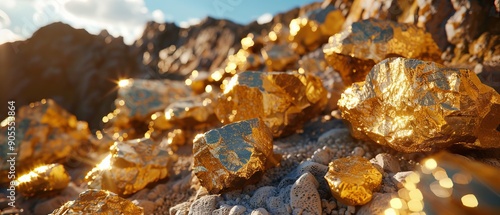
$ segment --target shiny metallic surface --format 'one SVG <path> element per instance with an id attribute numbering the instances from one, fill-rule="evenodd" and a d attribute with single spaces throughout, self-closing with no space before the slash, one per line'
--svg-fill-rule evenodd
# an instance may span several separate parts
<path id="1" fill-rule="evenodd" d="M 325 107 L 327 103 L 327 92 L 323 86 L 319 78 L 311 74 L 301 74 L 293 72 L 282 73 L 278 72 L 262 72 L 246 71 L 233 77 L 222 94 L 218 99 L 215 113 L 223 124 L 260 117 L 270 127 L 274 137 L 284 136 L 293 133 L 298 129 L 302 128 L 303 124 L 320 113 Z"/>
<path id="2" fill-rule="evenodd" d="M 488 149 L 500 147 L 500 133 L 497 129 L 500 121 L 500 95 L 493 89 L 481 83 L 475 73 L 469 70 L 447 68 L 437 63 L 405 58 L 391 58 L 378 63 L 368 74 L 365 82 L 355 83 L 342 94 L 339 104 L 343 119 L 347 122 L 354 137 L 359 139 L 370 140 L 403 152 L 415 152 L 428 151 L 445 148 L 458 143 L 466 147 Z"/>
<path id="3" fill-rule="evenodd" d="M 353 23 L 352 25 L 340 33 L 336 34 L 329 38 L 329 43 L 325 45 L 323 50 L 327 61 L 335 70 L 339 71 L 343 79 L 344 83 L 348 86 L 355 82 L 363 81 L 366 75 L 375 64 L 387 58 L 401 56 L 401 57 L 412 58 L 431 61 L 441 63 L 441 52 L 429 33 L 413 25 L 409 24 L 398 23 L 390 21 L 369 19 Z"/>
<path id="4" fill-rule="evenodd" d="M 193 146 L 194 164 L 193 171 L 200 181 L 201 185 L 211 192 L 216 193 L 226 189 L 241 188 L 251 177 L 260 172 L 264 171 L 270 166 L 274 166 L 277 164 L 273 152 L 272 133 L 262 120 L 256 118 L 248 120 L 236 122 L 207 132 L 199 135 L 195 138 Z"/>
<path id="5" fill-rule="evenodd" d="M 329 170 L 325 177 L 330 187 L 333 196 L 339 201 L 347 205 L 363 205 L 369 202 L 372 198 L 373 191 L 379 188 L 382 182 L 382 173 L 377 170 L 367 159 L 357 156 L 352 156 L 350 157 L 342 158 L 335 160 L 329 164 Z"/>

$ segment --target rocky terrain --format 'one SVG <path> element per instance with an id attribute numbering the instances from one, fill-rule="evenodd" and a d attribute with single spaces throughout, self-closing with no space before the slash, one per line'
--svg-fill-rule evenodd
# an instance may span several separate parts
<path id="1" fill-rule="evenodd" d="M 8 181 L 1 179 L 0 210 L 2 214 L 94 214 L 115 212 L 129 214 L 406 214 L 414 213 L 497 214 L 500 189 L 496 181 L 500 166 L 500 10 L 499 1 L 487 0 L 404 1 L 394 0 L 326 0 L 278 14 L 268 23 L 261 25 L 255 22 L 244 25 L 208 17 L 197 25 L 181 28 L 172 23 L 148 23 L 141 38 L 130 46 L 104 32 L 96 36 L 62 23 L 54 23 L 40 29 L 28 40 L 0 45 L 0 103 L 15 99 L 18 163 L 22 163 L 15 208 L 8 207 Z M 7 176 L 8 165 L 4 156 L 9 149 L 6 135 L 10 120 L 2 121 L 0 171 Z M 1 118 L 7 117 L 7 106 L 0 108 Z"/>

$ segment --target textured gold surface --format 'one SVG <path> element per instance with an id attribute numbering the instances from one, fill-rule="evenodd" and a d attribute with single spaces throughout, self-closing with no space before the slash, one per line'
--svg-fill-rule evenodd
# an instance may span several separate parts
<path id="1" fill-rule="evenodd" d="M 19 177 L 16 181 L 18 184 L 17 186 L 20 193 L 28 197 L 36 195 L 39 193 L 54 191 L 59 190 L 66 188 L 70 181 L 70 177 L 66 171 L 63 165 L 59 164 L 51 164 L 47 165 L 41 166 L 34 169 L 28 173 Z"/>
<path id="2" fill-rule="evenodd" d="M 217 124 L 218 120 L 215 115 L 214 110 L 215 104 L 217 100 L 217 94 L 213 93 L 206 93 L 201 95 L 184 99 L 178 100 L 169 105 L 165 110 L 165 116 L 168 121 L 172 124 L 174 124 L 179 127 L 191 129 L 201 127 L 206 127 Z"/>
<path id="3" fill-rule="evenodd" d="M 85 178 L 88 182 L 89 188 L 94 189 L 102 189 L 111 191 L 120 195 L 126 195 L 134 193 L 142 189 L 148 184 L 164 178 L 168 175 L 167 168 L 170 163 L 175 160 L 175 155 L 159 144 L 150 139 L 138 139 L 122 142 L 116 142 L 110 149 L 110 154 L 104 159 L 93 169 L 89 172 Z"/>
<path id="4" fill-rule="evenodd" d="M 333 196 L 339 201 L 347 205 L 362 205 L 368 203 L 372 198 L 373 191 L 379 188 L 382 181 L 382 174 L 365 158 L 357 156 L 350 157 L 338 159 L 329 164 L 329 170 L 325 177 L 330 187 Z"/>
<path id="5" fill-rule="evenodd" d="M 290 134 L 301 128 L 303 123 L 319 114 L 325 108 L 327 101 L 327 93 L 322 84 L 320 79 L 310 74 L 287 73 L 271 72 L 259 72 L 247 71 L 234 76 L 218 100 L 215 112 L 217 116 L 223 124 L 259 117 L 270 127 L 274 137 L 282 136 Z"/>
<path id="6" fill-rule="evenodd" d="M 257 118 L 233 123 L 220 128 L 211 130 L 195 138 L 193 147 L 194 161 L 194 166 L 193 170 L 203 186 L 209 191 L 213 193 L 217 193 L 223 189 L 238 188 L 244 184 L 255 174 L 259 172 L 265 171 L 269 163 L 275 164 L 271 132 L 261 119 Z"/>
<path id="7" fill-rule="evenodd" d="M 7 124 L 2 122 L 2 127 L 0 130 L 0 171 L 3 175 L 7 175 L 9 166 L 8 161 L 7 153 L 14 152 L 18 152 L 16 162 L 24 165 L 18 165 L 17 171 L 27 171 L 36 164 L 47 164 L 59 162 L 73 155 L 81 145 L 89 141 L 90 133 L 87 122 L 78 121 L 75 116 L 70 114 L 52 100 L 47 100 L 43 100 L 20 108 L 15 117 L 15 141 L 16 145 L 14 147 L 17 151 L 11 151 L 7 142 Z M 4 181 L 8 177 L 2 177 L 0 181 Z"/>
<path id="8" fill-rule="evenodd" d="M 58 209 L 54 210 L 53 215 L 61 215 L 76 214 L 80 215 L 89 214 L 105 214 L 136 215 L 140 215 L 144 214 L 142 207 L 137 206 L 130 201 L 126 199 L 122 198 L 111 192 L 103 190 L 88 190 L 81 193 L 76 200 L 67 202 Z"/>
<path id="9" fill-rule="evenodd" d="M 310 12 L 304 16 L 294 19 L 290 23 L 290 33 L 289 40 L 291 41 L 292 45 L 297 53 L 302 54 L 317 49 L 328 40 L 328 37 L 338 33 L 341 29 L 345 19 L 341 11 L 335 9 L 334 5 L 328 5 L 325 7 L 317 9 Z"/>
<path id="10" fill-rule="evenodd" d="M 413 58 L 441 63 L 441 52 L 429 33 L 413 25 L 380 20 L 369 19 L 353 23 L 350 27 L 342 32 L 334 35 L 330 38 L 328 44 L 324 46 L 325 57 L 327 61 L 335 70 L 339 71 L 346 86 L 350 86 L 353 82 L 363 81 L 366 75 L 375 64 L 389 57 L 395 57 L 399 56 L 409 58 Z"/>
<path id="11" fill-rule="evenodd" d="M 374 141 L 382 145 L 386 145 L 403 152 L 412 152 L 427 151 L 447 147 L 453 144 L 462 144 L 468 147 L 488 149 L 487 148 L 500 148 L 500 133 L 497 129 L 500 122 L 500 95 L 491 88 L 482 84 L 474 72 L 469 70 L 447 68 L 439 64 L 412 59 L 396 58 L 390 58 L 379 63 L 370 71 L 365 82 L 355 83 L 343 93 L 339 104 L 342 116 L 350 126 L 351 132 L 355 138 Z"/>
<path id="12" fill-rule="evenodd" d="M 441 152 L 422 161 L 421 164 L 414 173 L 406 177 L 402 187 L 398 192 L 398 197 L 391 200 L 390 207 L 385 210 L 403 215 L 415 213 L 438 214 L 453 214 L 457 215 L 474 214 L 497 214 L 500 209 L 498 202 L 500 202 L 500 185 L 498 182 L 498 174 L 500 169 L 469 159 L 460 155 L 453 154 L 446 152 Z"/>
<path id="13" fill-rule="evenodd" d="M 299 72 L 313 74 L 319 77 L 322 81 L 323 85 L 328 92 L 327 96 L 328 100 L 327 106 L 324 112 L 329 113 L 334 110 L 338 109 L 338 101 L 341 95 L 345 89 L 345 86 L 339 73 L 333 70 L 326 62 L 324 58 L 324 52 L 320 49 L 318 49 L 313 52 L 311 52 L 303 56 L 299 62 Z"/>
<path id="14" fill-rule="evenodd" d="M 191 88 L 181 81 L 159 80 L 125 79 L 119 82 L 118 96 L 115 102 L 116 110 L 106 116 L 103 117 L 103 122 L 105 123 L 105 127 L 114 130 L 109 133 L 123 132 L 127 132 L 129 137 L 137 137 L 141 136 L 140 132 L 134 130 L 134 123 L 149 121 L 151 115 L 156 112 L 162 110 L 175 100 L 185 98 L 191 95 Z M 122 140 L 127 138 L 117 139 Z"/>

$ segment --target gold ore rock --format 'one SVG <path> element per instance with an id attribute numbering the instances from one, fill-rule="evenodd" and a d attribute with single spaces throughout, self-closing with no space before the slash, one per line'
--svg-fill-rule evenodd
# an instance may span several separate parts
<path id="1" fill-rule="evenodd" d="M 301 128 L 303 123 L 319 114 L 325 107 L 327 103 L 327 92 L 323 86 L 319 78 L 310 74 L 302 74 L 289 72 L 285 73 L 277 72 L 261 72 L 247 71 L 234 76 L 226 87 L 223 94 L 219 97 L 215 111 L 218 118 L 225 124 L 238 121 L 261 117 L 270 128 L 274 137 L 284 136 L 292 133 Z"/>
<path id="2" fill-rule="evenodd" d="M 140 215 L 144 214 L 143 208 L 134 204 L 130 201 L 126 199 L 122 198 L 115 194 L 109 191 L 103 190 L 89 190 L 82 192 L 76 200 L 67 202 L 58 209 L 54 210 L 51 215 L 72 215 L 76 214 L 80 215 L 89 214 L 132 215 Z"/>
<path id="3" fill-rule="evenodd" d="M 194 172 L 199 179 L 202 185 L 209 191 L 213 193 L 217 193 L 221 190 L 240 187 L 247 182 L 254 176 L 259 176 L 255 173 L 261 173 L 266 170 L 269 166 L 273 166 L 277 163 L 273 154 L 272 133 L 262 120 L 256 118 L 230 124 L 217 129 L 210 130 L 202 135 L 195 137 L 193 148 L 194 160 Z"/>
<path id="4" fill-rule="evenodd" d="M 382 174 L 365 158 L 357 156 L 337 159 L 329 164 L 329 170 L 324 178 L 326 179 L 330 187 L 333 196 L 339 201 L 347 205 L 363 205 L 369 202 L 372 198 L 373 191 L 379 188 L 382 181 Z"/>
<path id="5" fill-rule="evenodd" d="M 353 82 L 363 81 L 366 75 L 375 64 L 389 57 L 399 57 L 413 58 L 441 63 L 441 52 L 429 33 L 413 25 L 409 24 L 398 23 L 390 21 L 369 19 L 353 23 L 349 28 L 340 33 L 333 35 L 329 40 L 328 44 L 324 46 L 325 57 L 328 63 L 336 70 L 340 73 L 346 86 L 350 86 Z"/>
<path id="6" fill-rule="evenodd" d="M 398 198 L 394 198 L 390 200 L 390 207 L 385 210 L 385 214 L 452 214 L 456 215 L 477 214 L 497 214 L 500 209 L 500 185 L 498 182 L 498 167 L 490 166 L 480 162 L 469 159 L 460 155 L 453 154 L 446 152 L 441 152 L 422 161 L 420 168 L 406 177 L 403 186 L 398 192 Z"/>
<path id="7" fill-rule="evenodd" d="M 38 167 L 26 174 L 21 176 L 17 179 L 18 187 L 19 192 L 28 197 L 36 195 L 37 193 L 54 191 L 59 190 L 66 188 L 70 181 L 70 177 L 66 171 L 63 165 L 59 164 L 51 164 Z"/>
<path id="8" fill-rule="evenodd" d="M 116 142 L 111 146 L 109 155 L 104 159 L 93 169 L 89 172 L 85 178 L 89 183 L 89 188 L 94 189 L 102 189 L 111 191 L 120 195 L 125 195 L 132 194 L 144 188 L 150 183 L 157 181 L 166 177 L 168 165 L 175 159 L 175 155 L 159 144 L 150 139 L 142 138 L 144 139 L 136 139 L 123 142 Z"/>
<path id="9" fill-rule="evenodd" d="M 15 117 L 15 121 L 11 121 L 11 118 L 7 118 L 1 123 L 0 134 L 0 174 L 7 175 L 10 166 L 8 161 L 7 153 L 17 152 L 17 163 L 24 164 L 17 167 L 16 171 L 27 171 L 35 166 L 32 164 L 48 164 L 62 161 L 69 157 L 84 143 L 89 142 L 90 134 L 87 123 L 82 121 L 78 121 L 76 117 L 68 112 L 51 100 L 44 99 L 39 102 L 33 103 L 28 106 L 24 106 L 19 109 Z M 15 148 L 18 151 L 11 151 L 9 146 L 13 146 L 8 143 L 7 132 L 8 127 L 12 127 L 15 122 Z M 4 182 L 8 177 L 1 177 L 0 182 Z"/>
<path id="10" fill-rule="evenodd" d="M 500 123 L 500 95 L 493 89 L 481 83 L 475 73 L 469 70 L 447 68 L 437 63 L 405 58 L 391 58 L 381 62 L 374 67 L 367 76 L 365 82 L 355 83 L 342 94 L 339 104 L 343 119 L 348 122 L 352 134 L 355 138 L 374 141 L 382 145 L 386 145 L 403 152 L 419 152 L 448 147 L 453 144 L 461 144 L 467 147 L 488 149 L 489 148 L 500 148 L 500 131 L 497 130 Z"/>

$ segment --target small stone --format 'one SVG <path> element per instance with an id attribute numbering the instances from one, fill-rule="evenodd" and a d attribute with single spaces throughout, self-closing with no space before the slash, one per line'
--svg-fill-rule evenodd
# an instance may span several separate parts
<path id="1" fill-rule="evenodd" d="M 438 62 L 442 62 L 441 57 L 441 52 L 429 33 L 413 25 L 394 22 L 392 21 L 368 19 L 353 23 L 352 25 L 342 32 L 330 37 L 328 44 L 324 46 L 324 51 L 326 60 L 335 70 L 339 71 L 344 83 L 348 86 L 355 82 L 363 81 L 372 67 L 379 62 L 389 57 L 401 56 L 404 57 Z"/>
<path id="2" fill-rule="evenodd" d="M 398 189 L 404 188 L 403 187 L 403 183 L 404 185 L 405 179 L 406 177 L 413 173 L 413 171 L 406 171 L 404 172 L 398 172 L 391 177 L 391 179 Z"/>
<path id="3" fill-rule="evenodd" d="M 201 185 L 211 192 L 216 193 L 224 189 L 240 187 L 255 174 L 266 170 L 267 168 L 276 164 L 275 157 L 273 153 L 272 133 L 262 120 L 257 118 L 229 124 L 218 129 L 211 130 L 201 135 L 196 136 L 193 144 L 194 166 L 193 171 L 200 181 Z"/>
<path id="4" fill-rule="evenodd" d="M 66 203 L 58 209 L 54 210 L 53 215 L 74 214 L 116 214 L 131 215 L 144 214 L 144 209 L 134 204 L 130 201 L 126 199 L 122 198 L 115 194 L 109 191 L 101 190 L 87 190 L 79 195 L 78 199 Z"/>
<path id="5" fill-rule="evenodd" d="M 367 76 L 366 81 L 354 84 L 343 93 L 339 103 L 342 116 L 348 123 L 353 137 L 365 140 L 370 140 L 382 145 L 386 145 L 403 152 L 416 152 L 429 151 L 448 147 L 455 143 L 471 148 L 478 148 L 485 149 L 500 148 L 500 133 L 497 129 L 500 124 L 500 95 L 493 89 L 481 83 L 475 73 L 469 70 L 448 68 L 436 63 L 404 58 L 391 58 L 381 62 L 374 67 Z"/>
<path id="6" fill-rule="evenodd" d="M 172 152 L 161 146 L 157 143 L 150 139 L 143 138 L 122 142 L 116 142 L 110 149 L 110 154 L 105 158 L 93 169 L 87 174 L 85 178 L 88 182 L 90 188 L 97 189 L 105 189 L 123 195 L 132 194 L 144 188 L 149 184 L 164 178 L 168 176 L 167 168 L 171 162 L 175 161 L 176 157 Z"/>
<path id="7" fill-rule="evenodd" d="M 382 180 L 382 175 L 366 158 L 355 156 L 338 159 L 329 164 L 329 172 L 324 176 L 330 186 L 331 191 L 334 197 L 339 201 L 347 205 L 364 205 L 372 199 L 372 192 L 380 187 Z"/>
<path id="8" fill-rule="evenodd" d="M 376 156 L 376 157 L 369 161 L 372 163 L 372 164 L 380 166 L 384 171 L 391 173 L 396 173 L 400 171 L 401 169 L 399 163 L 392 155 L 386 153 L 382 153 L 377 155 Z"/>
<path id="9" fill-rule="evenodd" d="M 265 186 L 256 190 L 255 192 L 250 199 L 250 203 L 254 208 L 265 207 L 266 205 L 266 201 L 272 196 L 274 196 L 277 191 L 276 187 L 270 186 Z"/>
<path id="10" fill-rule="evenodd" d="M 61 190 L 67 187 L 70 181 L 70 177 L 66 171 L 63 165 L 59 164 L 51 164 L 49 165 L 44 165 L 36 168 L 26 174 L 21 176 L 16 180 L 18 184 L 17 186 L 20 193 L 27 197 L 33 196 L 39 193 Z"/>
<path id="11" fill-rule="evenodd" d="M 204 196 L 199 199 L 198 199 L 192 203 L 189 209 L 189 215 L 211 215 L 214 210 L 215 210 L 217 206 L 217 202 L 220 201 L 220 197 L 217 195 L 206 195 L 208 196 Z"/>
<path id="12" fill-rule="evenodd" d="M 359 147 L 355 147 L 351 154 L 354 156 L 358 156 L 362 157 L 363 156 L 365 152 L 363 148 Z"/>
<path id="13" fill-rule="evenodd" d="M 172 215 L 188 215 L 189 209 L 191 204 L 189 203 L 191 202 L 184 202 L 179 204 L 178 204 L 174 206 L 169 209 L 169 214 Z"/>
<path id="14" fill-rule="evenodd" d="M 320 215 L 322 211 L 321 203 L 321 199 L 317 189 L 319 185 L 318 181 L 314 177 L 311 173 L 305 173 L 292 185 L 290 193 L 290 203 L 292 207 L 293 214 L 315 214 Z"/>
<path id="15" fill-rule="evenodd" d="M 246 209 L 244 206 L 240 205 L 235 205 L 237 206 L 233 206 L 230 211 L 229 214 L 230 215 L 240 215 L 245 213 Z"/>
<path id="16" fill-rule="evenodd" d="M 251 212 L 251 215 L 269 215 L 268 211 L 266 209 L 262 208 L 258 208 L 254 210 Z"/>
<path id="17" fill-rule="evenodd" d="M 356 214 L 363 215 L 380 214 L 384 214 L 386 209 L 391 207 L 390 206 L 390 200 L 398 195 L 395 193 L 374 193 L 373 196 L 373 200 L 368 203 L 367 204 L 362 206 Z"/>
<path id="18" fill-rule="evenodd" d="M 293 133 L 300 129 L 306 121 L 320 114 L 327 102 L 326 97 L 327 93 L 318 77 L 311 75 L 307 75 L 289 72 L 285 73 L 271 72 L 257 72 L 247 71 L 234 76 L 218 100 L 215 113 L 222 123 L 227 123 L 261 117 L 267 125 L 271 128 L 274 137 L 285 136 Z"/>

